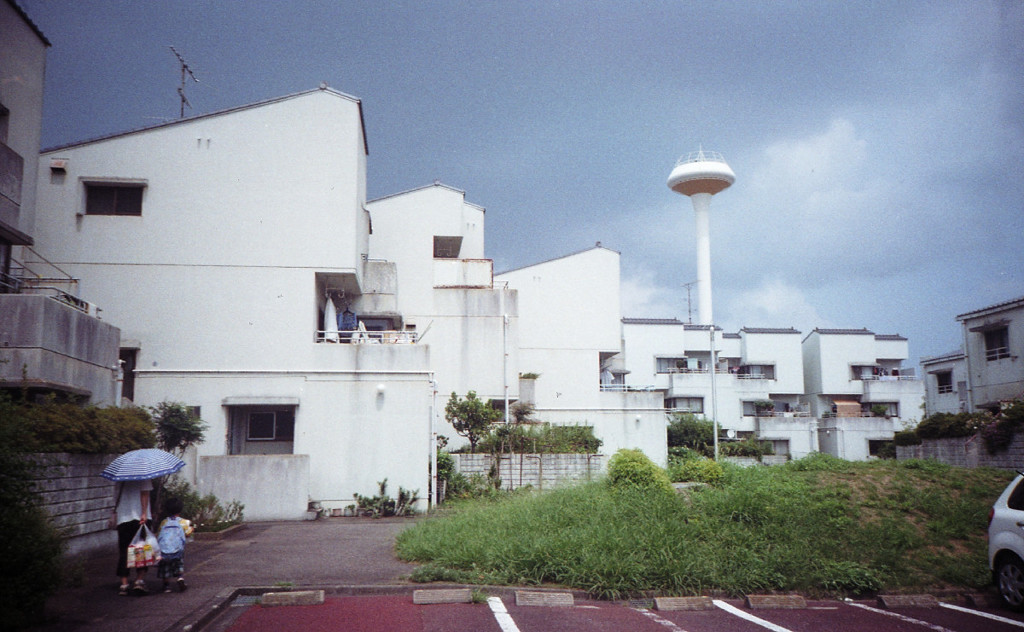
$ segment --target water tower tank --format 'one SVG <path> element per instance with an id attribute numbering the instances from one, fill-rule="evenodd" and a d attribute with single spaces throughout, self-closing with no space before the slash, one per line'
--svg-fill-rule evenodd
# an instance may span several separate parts
<path id="1" fill-rule="evenodd" d="M 668 179 L 667 185 L 675 192 L 689 196 L 699 193 L 716 194 L 733 184 L 735 180 L 735 174 L 719 153 L 701 150 L 683 157 L 677 162 Z"/>

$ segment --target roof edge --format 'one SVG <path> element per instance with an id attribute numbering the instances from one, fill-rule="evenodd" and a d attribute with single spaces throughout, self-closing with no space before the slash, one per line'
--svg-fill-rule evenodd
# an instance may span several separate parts
<path id="1" fill-rule="evenodd" d="M 357 105 L 359 112 L 361 129 L 363 138 L 364 152 L 368 155 L 368 142 L 361 100 L 351 95 L 330 88 L 325 84 L 321 84 L 318 88 L 314 88 L 243 105 L 230 107 L 212 112 L 182 118 L 124 131 L 104 135 L 79 141 L 48 147 L 41 150 L 40 155 L 114 139 L 135 134 L 142 133 L 177 125 L 229 114 L 245 110 L 257 108 L 319 92 L 324 92 L 351 101 Z"/>

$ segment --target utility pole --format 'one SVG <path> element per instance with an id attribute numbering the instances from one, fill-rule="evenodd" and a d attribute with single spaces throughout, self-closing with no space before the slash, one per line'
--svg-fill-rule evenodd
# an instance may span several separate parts
<path id="1" fill-rule="evenodd" d="M 195 76 L 192 70 L 184 59 L 173 46 L 169 46 L 170 50 L 174 53 L 179 62 L 181 70 L 181 82 L 177 91 L 180 98 L 180 118 L 184 118 L 184 110 L 186 105 L 190 108 L 192 107 L 185 96 L 186 74 L 194 81 L 198 84 L 199 80 Z"/>

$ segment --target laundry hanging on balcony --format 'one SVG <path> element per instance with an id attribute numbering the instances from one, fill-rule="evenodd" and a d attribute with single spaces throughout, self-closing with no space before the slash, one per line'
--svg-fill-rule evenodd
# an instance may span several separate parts
<path id="1" fill-rule="evenodd" d="M 335 342 L 339 341 L 338 324 L 336 309 L 332 299 L 328 297 L 325 305 L 323 322 L 324 336 L 324 341 Z"/>

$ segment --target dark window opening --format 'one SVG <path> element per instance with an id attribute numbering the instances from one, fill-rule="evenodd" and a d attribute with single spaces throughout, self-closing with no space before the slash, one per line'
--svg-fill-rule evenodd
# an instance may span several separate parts
<path id="1" fill-rule="evenodd" d="M 135 397 L 135 375 L 138 349 L 124 348 L 119 351 L 119 357 L 123 374 L 121 394 L 123 398 L 134 401 Z"/>
<path id="2" fill-rule="evenodd" d="M 434 245 L 433 249 L 435 258 L 457 259 L 460 255 L 462 236 L 434 236 Z"/>
<path id="3" fill-rule="evenodd" d="M 140 185 L 86 184 L 86 214 L 93 215 L 107 215 L 140 216 L 142 212 L 142 202 L 144 187 Z"/>
<path id="4" fill-rule="evenodd" d="M 953 392 L 953 380 L 951 371 L 946 371 L 935 374 L 937 385 L 937 392 L 940 394 L 948 394 Z"/>
<path id="5" fill-rule="evenodd" d="M 984 337 L 986 352 L 986 361 L 992 361 L 1010 357 L 1008 330 L 1006 327 L 1001 327 L 984 331 Z"/>

